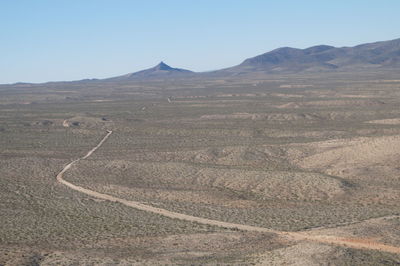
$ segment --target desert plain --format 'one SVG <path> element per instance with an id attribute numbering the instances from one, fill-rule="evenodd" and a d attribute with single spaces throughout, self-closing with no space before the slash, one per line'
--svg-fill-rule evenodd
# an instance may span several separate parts
<path id="1" fill-rule="evenodd" d="M 89 81 L 57 83 L 0 85 L 0 265 L 303 265 L 400 265 L 400 83 L 397 72 L 373 70 L 358 72 L 282 74 L 222 77 L 216 76 L 125 81 Z M 83 188 L 83 192 L 65 184 Z M 60 172 L 72 162 L 70 166 L 60 176 Z"/>

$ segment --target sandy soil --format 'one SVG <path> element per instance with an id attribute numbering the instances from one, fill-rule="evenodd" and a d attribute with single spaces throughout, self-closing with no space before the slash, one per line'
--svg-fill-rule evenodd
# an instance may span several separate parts
<path id="1" fill-rule="evenodd" d="M 312 155 L 302 158 L 296 162 L 301 168 L 319 170 L 332 175 L 343 176 L 347 176 L 356 169 L 373 165 L 392 165 L 391 161 L 398 156 L 400 148 L 400 136 L 383 136 L 385 137 L 365 138 L 358 138 L 350 141 L 348 140 L 339 140 L 327 141 L 310 144 L 309 146 L 315 149 Z"/>
<path id="2" fill-rule="evenodd" d="M 400 118 L 394 118 L 392 119 L 386 119 L 376 120 L 368 121 L 367 123 L 375 124 L 388 125 L 400 125 Z"/>
<path id="3" fill-rule="evenodd" d="M 96 150 L 102 146 L 105 141 L 109 138 L 113 131 L 107 131 L 106 136 L 92 149 L 84 156 L 67 164 L 57 176 L 57 181 L 67 186 L 72 189 L 99 199 L 117 202 L 130 207 L 141 210 L 154 213 L 171 218 L 204 224 L 239 230 L 267 233 L 273 233 L 292 240 L 303 241 L 303 240 L 308 241 L 340 246 L 349 247 L 357 249 L 361 249 L 376 250 L 400 254 L 400 247 L 392 246 L 383 244 L 370 239 L 353 238 L 311 234 L 308 232 L 289 232 L 277 231 L 266 228 L 225 222 L 198 217 L 170 211 L 140 203 L 140 202 L 126 200 L 87 189 L 73 184 L 63 179 L 63 174 L 75 164 L 91 156 Z"/>

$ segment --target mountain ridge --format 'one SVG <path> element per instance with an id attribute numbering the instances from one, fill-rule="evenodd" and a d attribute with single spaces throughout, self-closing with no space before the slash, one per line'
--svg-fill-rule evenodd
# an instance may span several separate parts
<path id="1" fill-rule="evenodd" d="M 118 80 L 125 80 L 137 79 L 156 78 L 177 77 L 181 76 L 181 77 L 189 74 L 193 74 L 195 72 L 188 70 L 179 68 L 175 68 L 168 65 L 162 61 L 160 63 L 155 66 L 154 67 L 139 71 L 131 73 L 126 74 L 121 76 L 114 77 L 106 79 L 107 80 L 113 80 L 111 81 Z"/>
<path id="2" fill-rule="evenodd" d="M 154 67 L 118 76 L 102 79 L 87 79 L 72 81 L 57 81 L 64 82 L 83 83 L 109 81 L 128 81 L 154 79 L 183 78 L 190 77 L 225 77 L 240 75 L 244 75 L 253 73 L 274 74 L 306 73 L 321 72 L 360 71 L 374 69 L 383 69 L 390 68 L 395 70 L 400 69 L 400 38 L 391 40 L 360 44 L 352 47 L 336 47 L 328 45 L 317 45 L 302 49 L 289 47 L 281 47 L 270 51 L 244 60 L 238 65 L 218 70 L 202 72 L 195 72 L 185 69 L 171 67 L 162 61 Z M 19 82 L 12 85 L 23 84 Z M 56 83 L 54 81 L 45 83 Z"/>
<path id="3" fill-rule="evenodd" d="M 240 64 L 236 66 L 222 70 L 225 72 L 240 72 L 263 71 L 269 73 L 295 73 L 303 71 L 328 71 L 338 69 L 356 69 L 374 67 L 400 67 L 400 39 L 362 44 L 352 47 L 335 47 L 327 45 L 319 45 L 310 47 L 303 49 L 287 47 L 281 47 L 257 56 L 246 59 Z"/>

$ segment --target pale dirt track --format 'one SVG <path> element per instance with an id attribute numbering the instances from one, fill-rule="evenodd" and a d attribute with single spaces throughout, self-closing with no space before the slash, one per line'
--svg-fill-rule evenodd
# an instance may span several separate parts
<path id="1" fill-rule="evenodd" d="M 67 120 L 64 120 L 62 125 L 64 126 L 62 127 L 69 127 L 69 124 Z"/>
<path id="2" fill-rule="evenodd" d="M 63 179 L 63 175 L 70 167 L 78 162 L 91 156 L 109 137 L 113 132 L 108 130 L 106 136 L 92 149 L 84 156 L 67 164 L 57 176 L 57 181 L 67 186 L 72 189 L 96 198 L 120 203 L 127 206 L 137 209 L 161 215 L 166 217 L 215 226 L 226 228 L 267 233 L 274 233 L 288 238 L 294 240 L 303 240 L 335 245 L 349 247 L 359 249 L 363 249 L 376 250 L 400 254 L 400 247 L 391 246 L 370 240 L 353 238 L 348 238 L 319 235 L 309 235 L 303 232 L 290 232 L 278 231 L 266 228 L 260 227 L 226 222 L 208 219 L 184 214 L 170 211 L 163 209 L 147 205 L 134 201 L 127 200 L 94 191 L 75 185 Z"/>

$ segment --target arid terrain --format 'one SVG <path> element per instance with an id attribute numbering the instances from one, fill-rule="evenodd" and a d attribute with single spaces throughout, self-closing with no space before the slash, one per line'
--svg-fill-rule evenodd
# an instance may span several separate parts
<path id="1" fill-rule="evenodd" d="M 120 80 L 0 85 L 0 265 L 254 265 L 400 265 L 400 81 L 396 72 L 371 70 L 360 72 L 343 72 L 230 76 L 196 76 L 142 80 Z"/>

